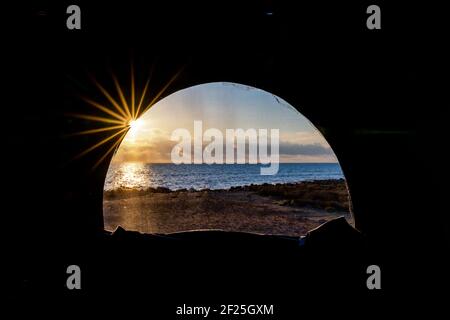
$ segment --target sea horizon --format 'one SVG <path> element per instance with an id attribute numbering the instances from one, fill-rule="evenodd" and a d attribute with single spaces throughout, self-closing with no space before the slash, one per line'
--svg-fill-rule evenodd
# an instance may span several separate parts
<path id="1" fill-rule="evenodd" d="M 217 164 L 219 163 L 208 164 L 206 163 L 195 164 L 197 163 L 191 163 L 175 164 L 172 162 L 150 162 L 132 161 L 120 162 L 120 163 L 112 161 L 110 165 L 130 164 L 158 164 L 179 165 L 204 165 L 208 166 L 215 165 L 223 165 L 228 163 Z M 277 163 L 279 164 L 339 164 L 339 162 L 279 162 Z M 254 164 L 250 163 L 246 163 L 242 165 L 250 165 L 265 166 L 265 164 L 258 163 Z M 230 165 L 235 165 L 239 163 L 233 163 Z M 276 163 L 278 162 L 273 162 L 271 163 Z"/>

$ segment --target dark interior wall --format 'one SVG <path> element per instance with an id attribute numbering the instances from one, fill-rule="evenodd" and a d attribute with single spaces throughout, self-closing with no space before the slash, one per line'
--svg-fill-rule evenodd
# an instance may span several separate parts
<path id="1" fill-rule="evenodd" d="M 357 225 L 386 257 L 399 260 L 405 256 L 411 261 L 417 252 L 437 253 L 445 248 L 445 222 L 435 193 L 436 179 L 428 172 L 432 162 L 420 149 L 433 138 L 435 107 L 426 93 L 428 67 L 422 63 L 426 48 L 419 44 L 427 36 L 424 30 L 408 23 L 409 17 L 417 15 L 419 7 L 383 4 L 383 30 L 370 31 L 365 28 L 365 4 L 325 2 L 316 3 L 227 1 L 215 3 L 128 2 L 119 4 L 79 1 L 82 11 L 82 31 L 65 30 L 65 4 L 36 4 L 14 10 L 7 40 L 12 40 L 8 50 L 8 94 L 15 102 L 6 109 L 6 119 L 21 119 L 5 121 L 6 161 L 8 168 L 5 173 L 12 221 L 8 228 L 21 235 L 14 253 L 25 264 L 47 256 L 50 270 L 57 251 L 58 259 L 67 260 L 71 253 L 87 249 L 102 230 L 102 191 L 110 156 L 94 172 L 90 169 L 108 145 L 74 162 L 67 161 L 92 143 L 88 138 L 64 138 L 64 134 L 89 128 L 90 124 L 71 119 L 65 114 L 87 109 L 75 96 L 78 91 L 94 92 L 86 74 L 91 73 L 106 84 L 109 80 L 108 67 L 120 75 L 127 75 L 130 56 L 134 61 L 137 75 L 142 81 L 153 67 L 151 90 L 158 92 L 179 69 L 184 68 L 177 80 L 161 95 L 160 99 L 180 89 L 205 82 L 228 81 L 250 85 L 265 90 L 285 99 L 319 128 L 336 153 L 348 181 Z"/>
<path id="2" fill-rule="evenodd" d="M 398 227 L 391 216 L 401 208 L 386 208 L 385 202 L 392 207 L 397 203 L 398 188 L 391 180 L 400 174 L 394 164 L 398 158 L 398 165 L 404 166 L 408 158 L 403 141 L 414 141 L 416 108 L 410 107 L 419 101 L 414 93 L 421 93 L 416 87 L 420 80 L 417 70 L 411 67 L 415 61 L 412 40 L 399 23 L 392 24 L 389 11 L 383 21 L 387 29 L 374 34 L 365 29 L 363 5 L 322 4 L 297 6 L 265 4 L 211 6 L 211 12 L 188 6 L 175 12 L 168 7 L 156 9 L 142 5 L 142 9 L 124 7 L 108 9 L 108 15 L 102 14 L 103 6 L 87 7 L 86 35 L 67 33 L 67 57 L 63 61 L 66 74 L 92 86 L 82 74 L 86 69 L 107 81 L 109 76 L 105 71 L 108 67 L 127 77 L 130 55 L 134 56 L 139 72 L 145 75 L 153 67 L 152 89 L 162 88 L 179 69 L 185 67 L 179 78 L 160 98 L 181 88 L 212 81 L 227 81 L 251 85 L 276 94 L 297 108 L 322 131 L 340 159 L 352 191 L 358 228 L 368 233 L 392 228 L 391 233 Z M 98 183 L 87 183 L 100 189 L 109 161 L 105 161 Z M 371 197 L 362 203 L 360 192 Z M 397 178 L 403 186 L 404 176 Z M 391 183 L 387 184 L 385 177 L 390 177 Z M 265 13 L 275 11 L 271 17 Z"/>

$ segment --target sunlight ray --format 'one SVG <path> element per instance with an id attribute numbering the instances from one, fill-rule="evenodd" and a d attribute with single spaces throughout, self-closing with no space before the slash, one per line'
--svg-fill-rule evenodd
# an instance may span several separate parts
<path id="1" fill-rule="evenodd" d="M 114 83 L 114 84 L 121 100 L 123 107 L 127 115 L 127 119 L 131 119 L 132 116 L 131 115 L 130 110 L 125 98 L 124 94 L 117 78 L 113 72 L 112 74 L 111 72 Z"/>
<path id="2" fill-rule="evenodd" d="M 125 127 L 112 135 L 104 139 L 92 146 L 82 152 L 76 156 L 75 157 L 74 159 L 78 159 L 90 152 L 104 144 L 112 139 L 123 132 L 129 129 L 129 127 Z"/>
<path id="3" fill-rule="evenodd" d="M 146 106 L 142 113 L 143 114 L 151 108 L 152 106 L 167 89 L 178 77 L 180 75 L 184 68 L 183 68 L 179 70 L 167 83 L 153 98 L 150 103 Z"/>
<path id="4" fill-rule="evenodd" d="M 95 170 L 105 159 L 118 145 L 122 142 L 127 132 L 125 132 L 127 131 L 123 132 L 119 138 L 106 152 L 94 165 L 92 169 Z"/>
<path id="5" fill-rule="evenodd" d="M 105 127 L 101 128 L 93 129 L 82 131 L 67 135 L 68 137 L 73 136 L 84 135 L 89 134 L 93 134 L 102 132 L 111 131 L 116 129 L 120 129 L 125 127 L 125 125 L 118 125 L 116 126 Z"/>
<path id="6" fill-rule="evenodd" d="M 81 114 L 67 114 L 70 116 L 81 119 L 94 121 L 99 122 L 114 124 L 118 124 L 124 126 L 126 126 L 125 125 L 124 121 L 121 121 L 107 118 L 103 117 L 89 115 Z"/>
<path id="7" fill-rule="evenodd" d="M 131 71 L 130 69 L 131 77 L 131 116 L 134 121 L 135 118 L 135 87 L 134 70 L 134 66 L 132 61 L 131 64 Z"/>
<path id="8" fill-rule="evenodd" d="M 127 120 L 127 119 L 117 113 L 102 105 L 86 97 L 81 97 L 83 100 L 92 106 L 114 117 L 119 120 L 121 120 L 124 122 L 128 121 Z"/>
<path id="9" fill-rule="evenodd" d="M 143 91 L 135 114 L 136 118 L 139 118 L 141 114 L 140 113 L 141 108 L 145 98 L 149 84 L 152 78 L 155 64 L 152 64 L 149 74 L 149 75 L 145 84 L 144 90 Z"/>
<path id="10" fill-rule="evenodd" d="M 150 78 L 149 78 L 146 83 L 142 94 L 138 105 L 137 108 L 136 113 L 136 117 L 137 119 L 140 115 L 140 111 L 147 91 L 150 80 Z"/>
<path id="11" fill-rule="evenodd" d="M 95 78 L 91 77 L 91 78 L 94 83 L 99 89 L 103 94 L 110 102 L 116 109 L 120 113 L 126 118 L 128 117 L 127 113 L 125 112 L 115 100 L 108 92 Z"/>

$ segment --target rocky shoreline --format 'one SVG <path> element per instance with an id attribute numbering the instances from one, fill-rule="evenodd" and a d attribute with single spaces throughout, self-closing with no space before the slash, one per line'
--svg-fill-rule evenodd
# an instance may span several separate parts
<path id="1" fill-rule="evenodd" d="M 119 225 L 128 230 L 134 230 L 147 233 L 167 233 L 181 231 L 201 229 L 218 229 L 230 231 L 242 231 L 268 234 L 301 235 L 325 222 L 343 215 L 351 225 L 353 221 L 350 211 L 350 202 L 345 181 L 341 180 L 325 180 L 296 183 L 251 185 L 247 186 L 233 187 L 227 190 L 215 190 L 205 189 L 201 190 L 185 189 L 173 191 L 167 188 L 150 188 L 145 190 L 127 189 L 120 189 L 112 191 L 104 191 L 104 206 L 105 228 L 112 231 Z"/>

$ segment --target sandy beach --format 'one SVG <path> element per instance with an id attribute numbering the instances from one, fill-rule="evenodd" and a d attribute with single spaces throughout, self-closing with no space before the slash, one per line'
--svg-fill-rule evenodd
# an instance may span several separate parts
<path id="1" fill-rule="evenodd" d="M 345 181 L 341 179 L 306 182 L 298 183 L 253 185 L 233 188 L 226 190 L 180 190 L 174 191 L 164 188 L 150 188 L 145 190 L 121 189 L 104 192 L 104 213 L 105 229 L 113 231 L 118 225 L 128 230 L 134 230 L 146 233 L 169 233 L 189 230 L 208 229 L 219 229 L 229 231 L 236 231 L 293 236 L 304 235 L 310 230 L 330 220 L 344 215 L 349 223 L 353 225 L 353 219 L 350 213 L 348 194 Z"/>

